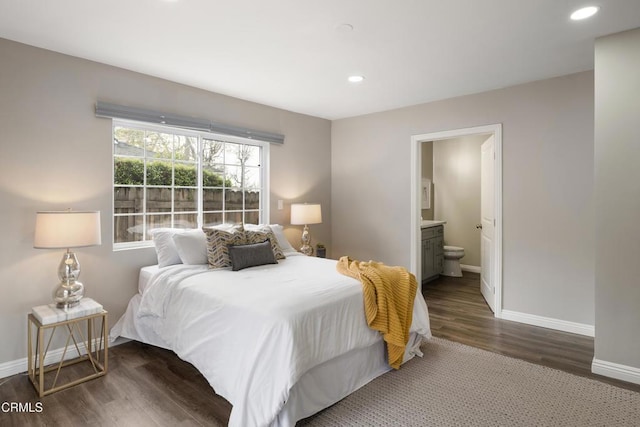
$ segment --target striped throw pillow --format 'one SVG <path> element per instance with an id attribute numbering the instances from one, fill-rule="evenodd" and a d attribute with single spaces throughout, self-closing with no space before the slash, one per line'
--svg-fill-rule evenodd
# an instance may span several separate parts
<path id="1" fill-rule="evenodd" d="M 276 259 L 284 259 L 286 258 L 280 246 L 276 237 L 271 228 L 267 225 L 257 228 L 253 228 L 249 230 L 245 229 L 244 231 L 246 238 L 246 244 L 255 244 L 264 242 L 267 240 L 269 240 Z"/>
<path id="2" fill-rule="evenodd" d="M 242 245 L 247 243 L 242 225 L 227 228 L 209 227 L 202 227 L 207 239 L 207 256 L 209 268 L 222 268 L 231 267 L 231 262 L 228 249 L 228 245 Z"/>

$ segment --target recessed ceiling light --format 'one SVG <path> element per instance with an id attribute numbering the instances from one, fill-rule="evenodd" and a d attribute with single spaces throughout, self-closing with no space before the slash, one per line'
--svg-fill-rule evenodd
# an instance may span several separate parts
<path id="1" fill-rule="evenodd" d="M 582 20 L 590 17 L 594 15 L 599 11 L 599 7 L 595 6 L 588 6 L 590 7 L 585 7 L 577 10 L 573 12 L 570 16 L 570 19 L 575 20 Z"/>
<path id="2" fill-rule="evenodd" d="M 352 83 L 359 83 L 363 81 L 364 79 L 364 77 L 360 75 L 353 75 L 348 77 L 348 81 Z"/>
<path id="3" fill-rule="evenodd" d="M 336 31 L 343 33 L 347 33 L 353 31 L 354 29 L 353 25 L 346 23 L 344 23 L 337 26 L 336 27 Z"/>

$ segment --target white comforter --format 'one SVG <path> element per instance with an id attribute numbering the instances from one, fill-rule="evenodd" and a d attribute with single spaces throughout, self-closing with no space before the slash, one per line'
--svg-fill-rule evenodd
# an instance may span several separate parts
<path id="1" fill-rule="evenodd" d="M 191 363 L 205 376 L 216 392 L 233 404 L 229 426 L 264 426 L 272 423 L 288 398 L 291 387 L 311 368 L 354 349 L 368 347 L 382 337 L 366 325 L 361 284 L 355 280 L 339 274 L 335 268 L 335 261 L 303 256 L 291 256 L 277 264 L 251 268 L 236 272 L 225 270 L 209 270 L 204 266 L 177 266 L 158 273 L 151 281 L 142 297 L 139 316 L 154 316 L 154 330 L 183 359 Z M 428 337 L 429 327 L 426 306 L 422 297 L 416 297 L 412 330 Z"/>

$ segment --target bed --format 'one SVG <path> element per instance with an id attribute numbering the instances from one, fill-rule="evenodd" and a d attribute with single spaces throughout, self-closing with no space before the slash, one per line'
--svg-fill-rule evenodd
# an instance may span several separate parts
<path id="1" fill-rule="evenodd" d="M 379 333 L 368 327 L 365 318 L 361 283 L 336 271 L 336 261 L 305 256 L 285 248 L 286 257 L 275 264 L 263 265 L 236 271 L 225 269 L 211 269 L 205 264 L 180 264 L 144 267 L 139 274 L 138 292 L 130 301 L 125 313 L 112 329 L 110 335 L 112 339 L 120 336 L 172 350 L 182 359 L 191 363 L 200 371 L 217 393 L 233 404 L 229 426 L 293 426 L 296 422 L 333 404 L 390 369 L 386 359 L 384 343 Z M 426 304 L 418 291 L 413 310 L 413 320 L 404 358 L 405 362 L 416 355 L 422 355 L 419 347 L 423 339 L 431 337 Z"/>

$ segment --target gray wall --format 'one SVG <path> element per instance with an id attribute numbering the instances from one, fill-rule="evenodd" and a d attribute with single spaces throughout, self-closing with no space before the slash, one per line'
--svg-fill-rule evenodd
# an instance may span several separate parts
<path id="1" fill-rule="evenodd" d="M 334 255 L 346 254 L 359 259 L 377 259 L 390 264 L 410 266 L 410 164 L 410 139 L 412 135 L 498 123 L 503 123 L 503 308 L 518 312 L 592 325 L 594 321 L 594 266 L 593 173 L 593 72 L 577 74 L 515 86 L 499 90 L 336 121 L 332 123 L 332 231 Z"/>
<path id="2" fill-rule="evenodd" d="M 596 296 L 595 315 L 595 358 L 640 369 L 640 288 L 638 277 L 637 259 L 640 252 L 640 140 L 638 131 L 640 116 L 640 29 L 600 38 L 596 41 L 595 54 L 595 222 L 596 229 L 595 243 L 595 290 Z"/>
<path id="3" fill-rule="evenodd" d="M 57 278 L 57 267 L 63 251 L 33 249 L 33 236 L 36 211 L 71 207 L 75 209 L 99 209 L 102 213 L 102 246 L 78 249 L 86 295 L 100 301 L 109 312 L 110 323 L 114 324 L 124 311 L 128 301 L 135 292 L 139 266 L 156 263 L 154 248 L 114 252 L 111 245 L 112 149 L 110 120 L 96 118 L 93 110 L 97 99 L 214 120 L 223 123 L 279 133 L 286 135 L 284 146 L 271 145 L 271 222 L 289 224 L 289 203 L 298 201 L 319 202 L 323 208 L 323 223 L 312 227 L 313 240 L 321 241 L 331 248 L 330 143 L 331 122 L 225 96 L 108 66 L 39 49 L 0 39 L 0 219 L 0 283 L 3 291 L 0 300 L 0 336 L 4 345 L 0 349 L 0 364 L 26 356 L 26 316 L 32 306 L 49 303 Z M 289 227 L 287 233 L 295 246 L 299 247 L 300 227 Z M 285 210 L 277 211 L 277 199 L 285 200 Z"/>
<path id="4" fill-rule="evenodd" d="M 475 227 L 481 220 L 480 202 L 481 144 L 486 140 L 488 136 L 471 135 L 471 136 L 441 140 L 433 142 L 433 165 L 435 208 L 436 219 L 448 221 L 444 227 L 444 235 L 445 245 L 464 247 L 465 255 L 461 260 L 461 264 L 480 267 L 480 230 Z"/>

